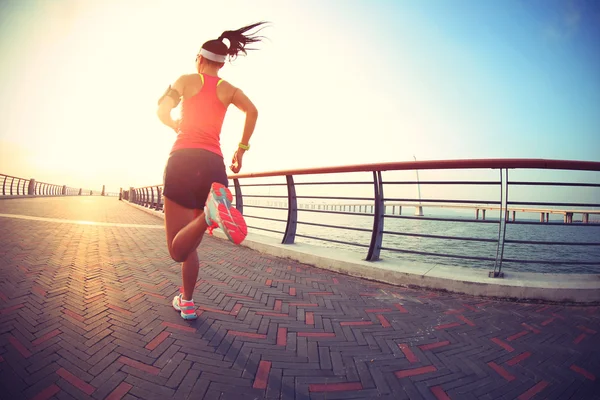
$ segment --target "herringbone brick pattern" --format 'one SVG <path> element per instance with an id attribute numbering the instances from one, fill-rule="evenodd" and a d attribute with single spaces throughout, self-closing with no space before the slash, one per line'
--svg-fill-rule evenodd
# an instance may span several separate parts
<path id="1" fill-rule="evenodd" d="M 201 270 L 194 298 L 201 317 L 191 323 L 183 321 L 169 303 L 180 290 L 180 266 L 168 257 L 163 230 L 36 221 L 0 217 L 0 397 L 6 399 L 495 399 L 600 399 L 600 308 L 504 302 L 391 286 L 329 272 L 286 260 L 271 257 L 207 236 L 200 247 Z M 163 224 L 158 220 L 113 199 L 93 198 L 0 200 L 0 212 L 61 218 L 106 222 Z"/>

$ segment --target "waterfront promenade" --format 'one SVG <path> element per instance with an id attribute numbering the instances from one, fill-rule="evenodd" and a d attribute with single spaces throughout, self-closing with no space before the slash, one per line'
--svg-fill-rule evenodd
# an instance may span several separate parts
<path id="1" fill-rule="evenodd" d="M 194 298 L 201 317 L 192 323 L 182 320 L 169 303 L 180 287 L 180 266 L 169 258 L 161 220 L 112 197 L 57 197 L 0 200 L 0 398 L 8 399 L 453 399 L 600 399 L 600 307 L 506 302 L 388 285 L 317 269 L 297 262 L 268 256 L 207 235 L 199 249 L 201 268 Z"/>

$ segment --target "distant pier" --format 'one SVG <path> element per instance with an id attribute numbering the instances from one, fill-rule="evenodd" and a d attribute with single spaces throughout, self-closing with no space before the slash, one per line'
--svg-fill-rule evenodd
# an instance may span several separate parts
<path id="1" fill-rule="evenodd" d="M 554 209 L 526 208 L 509 207 L 506 216 L 506 220 L 516 221 L 517 217 L 517 213 L 531 213 L 540 215 L 539 223 L 549 223 L 550 214 L 559 214 L 563 215 L 563 223 L 568 224 L 575 222 L 574 215 L 581 215 L 581 222 L 585 224 L 592 223 L 600 223 L 600 210 L 576 210 Z M 444 205 L 434 204 L 425 206 L 417 203 L 386 203 L 384 209 L 384 214 L 389 215 L 402 215 L 403 209 L 415 209 L 412 215 L 419 216 L 424 216 L 424 208 L 447 209 L 470 209 L 474 211 L 476 220 L 486 220 L 486 211 L 500 211 L 500 207 L 496 206 L 480 205 Z M 329 203 L 298 203 L 298 209 L 341 212 L 360 213 L 374 213 L 374 204 L 354 203 L 337 204 Z M 287 202 L 283 201 L 266 201 L 265 205 L 269 207 L 287 209 Z M 597 215 L 596 219 L 592 218 Z"/>

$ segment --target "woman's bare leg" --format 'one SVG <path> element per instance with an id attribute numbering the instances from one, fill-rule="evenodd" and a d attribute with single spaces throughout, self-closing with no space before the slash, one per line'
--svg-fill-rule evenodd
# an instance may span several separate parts
<path id="1" fill-rule="evenodd" d="M 165 213 L 165 220 L 168 248 L 171 256 L 175 261 L 182 262 L 186 261 L 189 255 L 198 247 L 207 228 L 204 213 L 199 213 L 201 214 L 194 218 L 195 210 L 183 207 L 165 197 L 164 209 Z"/>
<path id="2" fill-rule="evenodd" d="M 175 261 L 182 261 L 183 300 L 192 300 L 199 269 L 199 262 L 197 252 L 197 248 L 200 244 L 207 226 L 205 220 L 204 213 L 200 212 L 195 218 L 199 211 L 185 208 L 170 200 L 166 197 L 164 205 L 166 231 L 168 248 L 171 256 Z"/>

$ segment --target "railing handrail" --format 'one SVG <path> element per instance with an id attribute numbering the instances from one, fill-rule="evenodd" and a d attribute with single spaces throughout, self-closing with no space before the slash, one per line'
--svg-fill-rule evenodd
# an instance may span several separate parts
<path id="1" fill-rule="evenodd" d="M 293 175 L 325 174 L 336 173 L 363 172 L 404 170 L 449 169 L 512 169 L 516 168 L 527 169 L 550 169 L 575 170 L 600 171 L 600 162 L 587 161 L 544 159 L 468 159 L 446 160 L 413 161 L 363 164 L 296 169 L 274 171 L 256 172 L 229 175 L 228 179 L 233 179 L 267 177 Z"/>
<path id="2" fill-rule="evenodd" d="M 455 169 L 547 169 L 593 171 L 600 171 L 600 162 L 587 161 L 544 159 L 467 159 L 445 160 L 414 161 L 362 164 L 339 166 L 307 168 L 246 173 L 242 174 L 228 174 L 228 179 L 255 178 L 294 175 L 328 174 L 337 173 L 364 172 L 393 171 L 406 170 L 425 170 L 430 169 L 434 170 Z M 163 186 L 159 184 L 143 186 L 135 189 L 143 189 Z"/>

